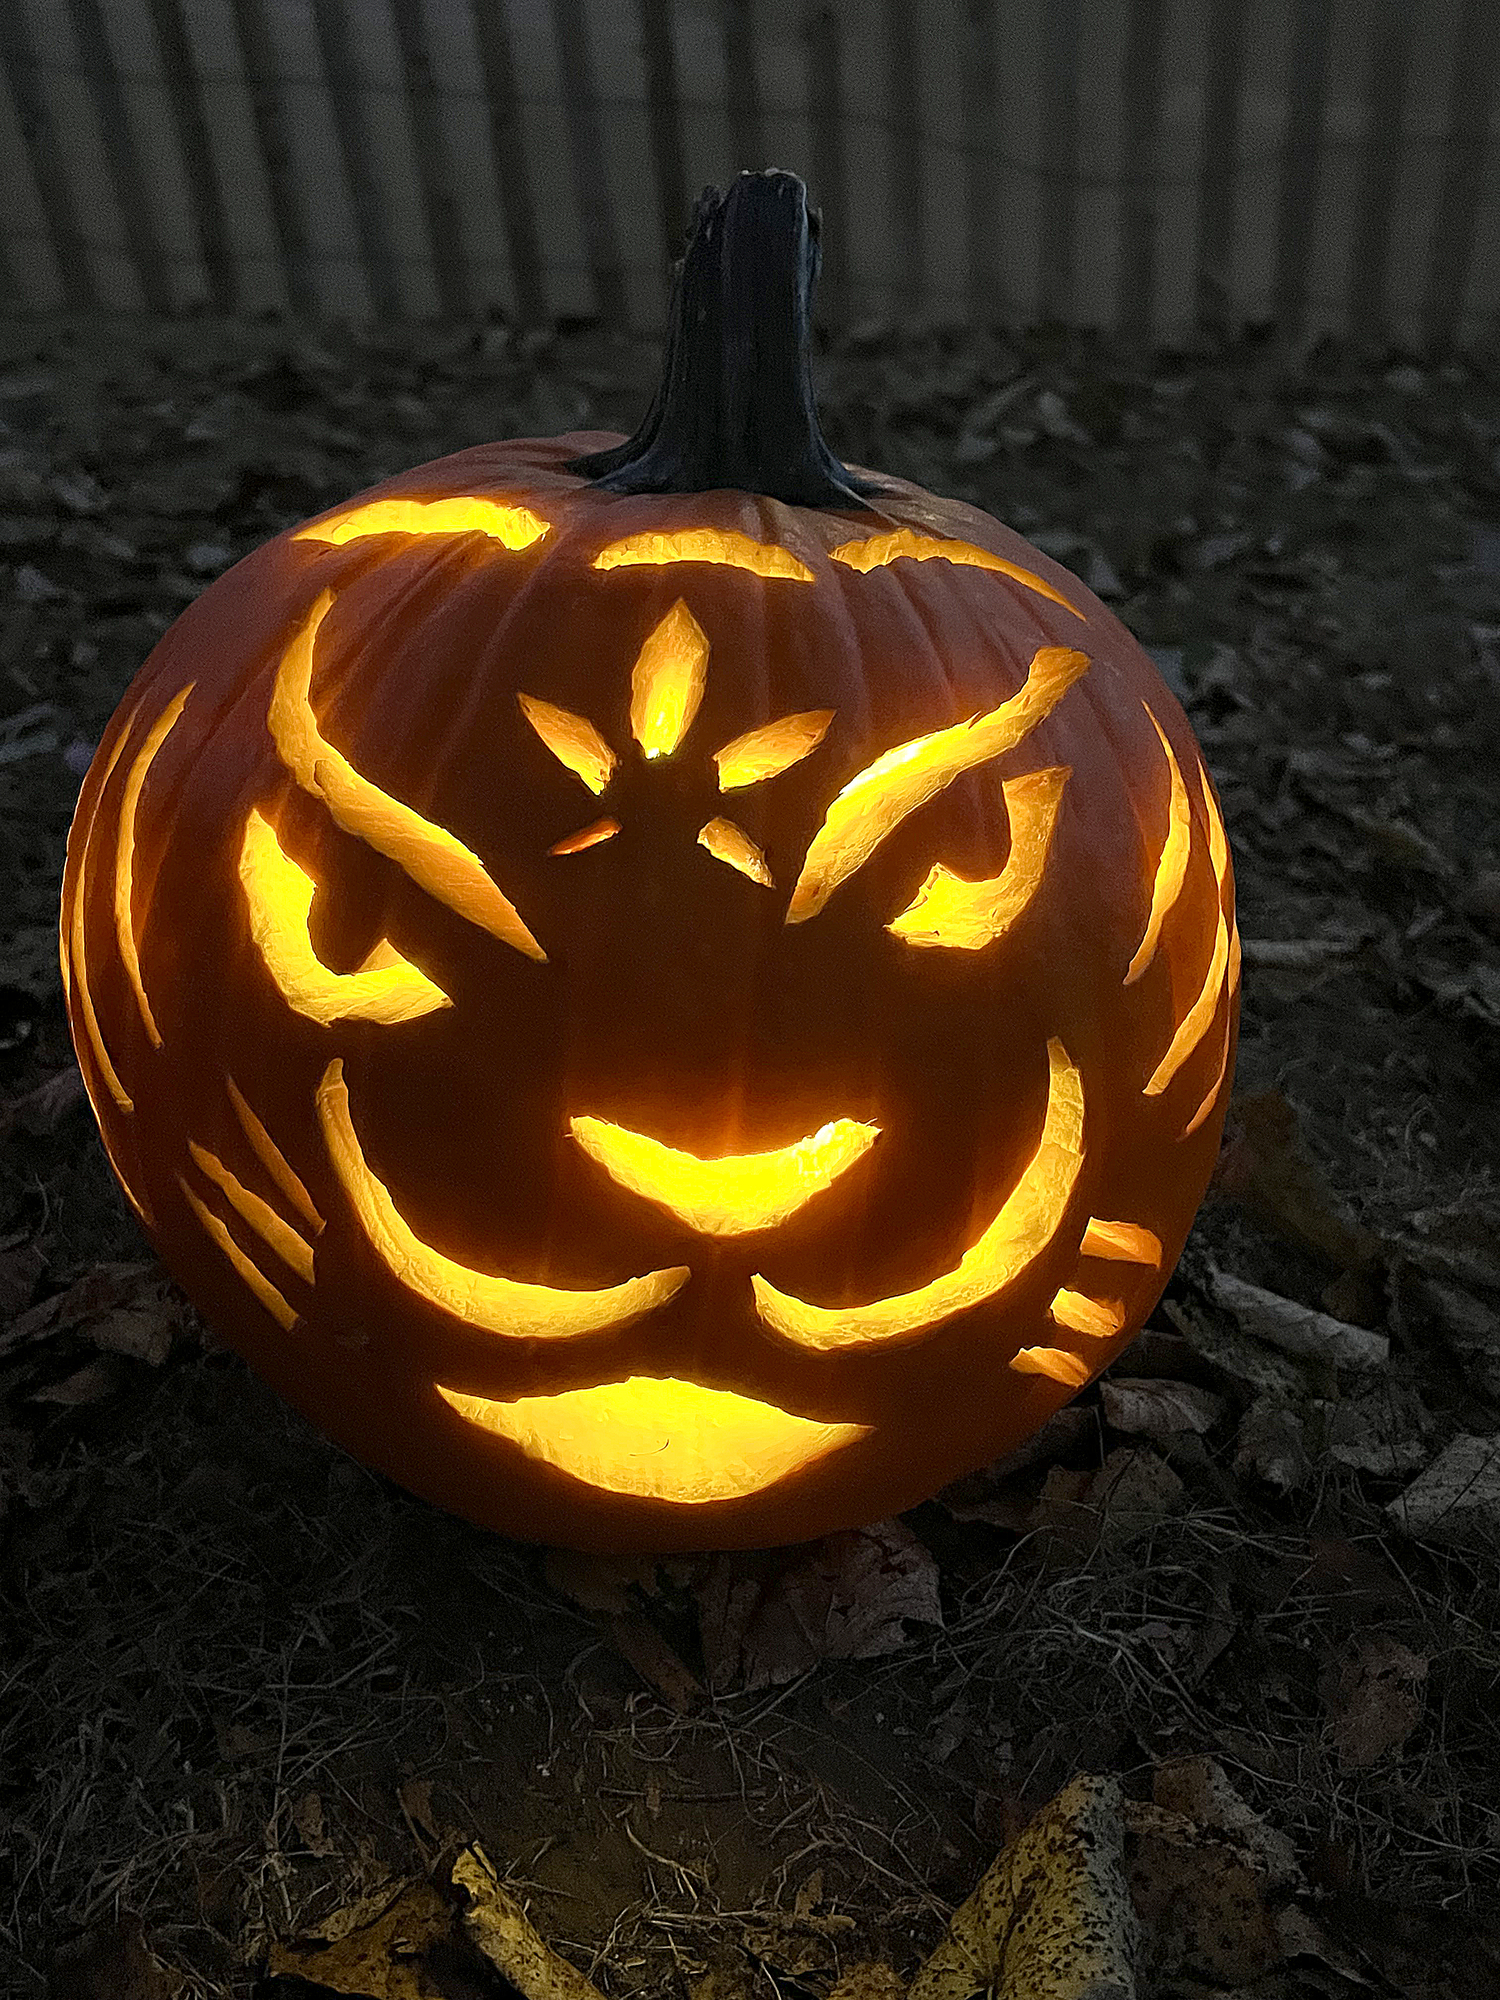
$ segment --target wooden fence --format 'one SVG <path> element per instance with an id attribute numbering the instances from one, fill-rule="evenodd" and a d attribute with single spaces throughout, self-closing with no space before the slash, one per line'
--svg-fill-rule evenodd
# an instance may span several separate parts
<path id="1" fill-rule="evenodd" d="M 0 0 L 0 311 L 292 313 L 309 320 L 469 319 L 495 309 L 525 322 L 581 317 L 651 328 L 697 187 L 754 164 L 799 171 L 824 213 L 826 256 L 819 314 L 833 326 L 876 316 L 1090 324 L 1168 340 L 1198 326 L 1272 320 L 1292 335 L 1326 328 L 1437 346 L 1489 337 L 1500 309 L 1500 0 Z"/>

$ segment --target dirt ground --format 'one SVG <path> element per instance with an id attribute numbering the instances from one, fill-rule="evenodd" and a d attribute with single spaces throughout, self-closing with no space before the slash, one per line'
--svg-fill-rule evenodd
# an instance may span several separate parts
<path id="1" fill-rule="evenodd" d="M 390 471 L 485 438 L 637 421 L 657 350 L 590 332 L 299 336 L 279 326 L 132 328 L 29 323 L 0 333 L 0 1989 L 20 1996 L 501 1996 L 519 1991 L 451 1920 L 457 1857 L 482 1853 L 551 1946 L 606 1994 L 761 2000 L 899 1991 L 998 1852 L 1079 1771 L 1117 1778 L 1143 1995 L 1469 1999 L 1500 1990 L 1500 510 L 1500 362 L 1284 349 L 1265 337 L 1146 357 L 1097 339 L 859 328 L 819 360 L 825 428 L 839 453 L 979 503 L 1076 569 L 1130 623 L 1185 701 L 1219 784 L 1236 859 L 1246 969 L 1236 1102 L 1213 1191 L 1149 1329 L 1026 1453 L 867 1533 L 782 1552 L 634 1563 L 546 1555 L 445 1518 L 344 1458 L 218 1348 L 155 1265 L 112 1183 L 73 1069 L 58 982 L 53 911 L 71 806 L 91 749 L 135 668 L 182 605 L 255 543 Z"/>

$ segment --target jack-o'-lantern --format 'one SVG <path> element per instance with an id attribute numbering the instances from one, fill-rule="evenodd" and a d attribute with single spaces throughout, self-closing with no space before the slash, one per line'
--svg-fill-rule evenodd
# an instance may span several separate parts
<path id="1" fill-rule="evenodd" d="M 633 440 L 585 434 L 476 447 L 402 475 L 261 547 L 220 578 L 163 636 L 114 717 L 81 790 L 63 887 L 62 961 L 77 1052 L 115 1173 L 163 1260 L 227 1341 L 335 1440 L 425 1497 L 511 1535 L 585 1547 L 663 1550 L 795 1541 L 907 1506 L 1019 1442 L 1101 1370 L 1142 1325 L 1178 1255 L 1215 1157 L 1233 1063 L 1238 963 L 1229 854 L 1214 791 L 1184 715 L 1126 629 L 1075 577 L 979 510 L 837 462 L 818 432 L 806 352 L 818 233 L 795 177 L 765 173 L 703 196 L 676 287 L 662 389 Z"/>

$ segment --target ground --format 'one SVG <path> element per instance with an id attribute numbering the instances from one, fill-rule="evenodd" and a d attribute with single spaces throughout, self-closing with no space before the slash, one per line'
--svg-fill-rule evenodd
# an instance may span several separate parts
<path id="1" fill-rule="evenodd" d="M 514 1992 L 469 1945 L 441 1939 L 459 1855 L 485 1855 L 552 1946 L 609 1994 L 823 1996 L 861 1959 L 910 1975 L 999 1851 L 1079 1771 L 1118 1778 L 1143 1995 L 1471 1995 L 1500 1990 L 1500 1260 L 1495 1107 L 1500 1075 L 1500 366 L 1238 338 L 1148 357 L 1095 337 L 859 328 L 818 358 L 826 429 L 840 454 L 980 503 L 1075 569 L 1131 624 L 1187 707 L 1221 791 L 1237 867 L 1246 974 L 1236 1099 L 1215 1183 L 1164 1302 L 1137 1343 L 1024 1454 L 867 1533 L 767 1554 L 612 1565 L 511 1544 L 434 1512 L 339 1454 L 217 1347 L 157 1267 L 109 1178 L 73 1069 L 57 976 L 53 907 L 79 776 L 131 674 L 169 621 L 216 573 L 271 533 L 398 468 L 484 438 L 635 424 L 655 373 L 655 349 L 590 331 L 301 335 L 280 327 L 24 325 L 0 336 L 0 1498 L 0 1986 L 18 1995 L 205 1996 Z M 338 1936 L 366 1939 L 364 1970 L 336 1973 Z"/>

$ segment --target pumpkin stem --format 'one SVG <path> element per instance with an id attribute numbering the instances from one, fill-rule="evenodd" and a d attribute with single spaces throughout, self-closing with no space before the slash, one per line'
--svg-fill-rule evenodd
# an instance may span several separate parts
<path id="1" fill-rule="evenodd" d="M 819 213 L 808 209 L 805 184 L 789 171 L 742 172 L 726 192 L 708 186 L 698 198 L 684 256 L 675 273 L 662 373 L 650 410 L 634 435 L 619 446 L 573 460 L 568 469 L 615 493 L 668 493 L 730 489 L 770 496 L 803 507 L 849 507 L 879 488 L 857 477 L 833 455 L 822 436 L 811 379 L 811 299 L 820 264 Z"/>

